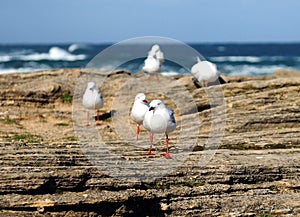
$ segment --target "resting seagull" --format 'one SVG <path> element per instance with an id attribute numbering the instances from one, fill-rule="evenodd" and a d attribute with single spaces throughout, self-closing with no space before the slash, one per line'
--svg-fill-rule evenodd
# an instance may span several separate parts
<path id="1" fill-rule="evenodd" d="M 152 75 L 156 75 L 157 77 L 160 72 L 160 64 L 159 60 L 154 57 L 155 56 L 148 55 L 147 59 L 144 62 L 143 70 L 146 74 L 151 76 Z"/>
<path id="2" fill-rule="evenodd" d="M 144 93 L 138 93 L 135 98 L 135 99 L 130 115 L 131 119 L 135 122 L 137 126 L 136 137 L 136 141 L 138 141 L 138 136 L 140 132 L 140 125 L 144 124 L 143 123 L 144 118 L 145 114 L 149 109 L 149 105 L 146 99 L 146 97 Z"/>
<path id="3" fill-rule="evenodd" d="M 104 106 L 102 105 L 104 104 L 102 95 L 98 91 L 94 82 L 89 82 L 83 96 L 83 100 L 82 102 L 85 109 L 86 107 L 87 111 L 87 126 L 91 125 L 90 124 L 89 117 L 89 110 L 97 110 L 97 118 L 96 125 L 100 125 L 100 118 L 99 109 Z"/>
<path id="4" fill-rule="evenodd" d="M 164 55 L 162 51 L 160 49 L 159 45 L 155 44 L 156 45 L 153 45 L 151 49 L 148 53 L 148 55 L 145 61 L 144 62 L 143 71 L 148 75 L 156 75 L 158 81 L 158 75 L 161 71 L 161 65 L 164 61 Z"/>
<path id="5" fill-rule="evenodd" d="M 149 55 L 155 57 L 158 61 L 159 59 L 160 65 L 164 62 L 164 55 L 162 51 L 160 49 L 159 45 L 155 44 L 155 46 L 154 44 L 148 54 Z"/>
<path id="6" fill-rule="evenodd" d="M 176 128 L 176 122 L 174 116 L 174 111 L 167 108 L 164 103 L 160 100 L 154 100 L 152 101 L 151 101 L 149 110 L 146 113 L 144 118 L 143 125 L 150 133 L 150 147 L 149 151 L 146 155 L 152 155 L 153 135 L 157 133 L 165 133 L 166 137 L 166 151 L 162 156 L 166 157 L 164 158 L 170 159 L 172 158 L 170 154 L 169 155 L 169 150 L 168 146 L 169 144 L 169 140 L 168 136 L 170 132 L 174 131 Z"/>
<path id="7" fill-rule="evenodd" d="M 202 61 L 201 61 L 199 57 L 197 57 L 197 63 L 191 67 L 191 72 L 198 81 L 199 82 L 200 82 L 202 87 L 207 87 L 208 83 L 216 81 L 219 78 L 220 74 L 218 70 L 217 69 L 216 65 L 206 60 Z"/>

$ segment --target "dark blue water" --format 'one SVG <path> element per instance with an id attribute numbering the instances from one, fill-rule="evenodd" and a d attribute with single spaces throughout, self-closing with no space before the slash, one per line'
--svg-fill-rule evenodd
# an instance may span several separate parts
<path id="1" fill-rule="evenodd" d="M 245 75 L 261 75 L 270 74 L 279 69 L 296 70 L 300 71 L 300 42 L 293 44 L 190 44 L 190 46 L 201 54 L 205 58 L 216 64 L 219 71 L 226 74 Z M 85 68 L 93 58 L 106 48 L 110 49 L 110 44 L 50 44 L 48 45 L 0 45 L 0 73 L 21 72 L 34 71 L 57 68 Z M 107 56 L 107 61 L 102 57 L 100 70 L 111 70 L 116 68 L 120 68 L 135 73 L 142 70 L 143 62 L 147 55 L 146 51 L 144 56 L 123 62 L 120 57 L 128 56 L 128 49 L 125 53 L 121 51 L 114 54 L 117 56 Z M 162 66 L 162 72 L 165 74 L 188 74 L 190 70 L 177 63 L 167 59 Z M 182 60 L 181 63 L 187 62 L 187 65 L 197 61 L 195 56 L 189 56 L 183 53 L 177 52 L 178 58 Z M 167 47 L 164 51 L 164 45 L 160 45 L 161 49 L 165 54 L 168 58 Z"/>

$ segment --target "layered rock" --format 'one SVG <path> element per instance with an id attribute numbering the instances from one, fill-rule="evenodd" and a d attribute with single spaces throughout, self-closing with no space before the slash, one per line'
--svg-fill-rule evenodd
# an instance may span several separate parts
<path id="1" fill-rule="evenodd" d="M 277 72 L 270 76 L 252 77 L 225 77 L 226 84 L 201 88 L 195 87 L 190 76 L 161 77 L 159 81 L 146 79 L 140 74 L 132 75 L 124 71 L 106 72 L 97 72 L 75 69 L 56 70 L 21 74 L 0 75 L 1 90 L 0 99 L 0 158 L 1 164 L 0 193 L 0 214 L 8 216 L 44 215 L 61 216 L 109 216 L 113 215 L 132 216 L 260 216 L 268 215 L 283 216 L 297 216 L 300 212 L 299 176 L 300 172 L 300 73 L 284 72 Z M 156 137 L 155 156 L 150 158 L 144 156 L 148 147 L 147 133 L 143 130 L 141 134 L 141 141 L 137 145 L 133 142 L 135 126 L 129 119 L 129 109 L 133 102 L 127 101 L 138 91 L 146 92 L 148 99 L 161 98 L 168 106 L 174 109 L 178 127 L 175 132 L 170 134 L 171 152 L 174 156 L 173 160 L 163 160 L 160 155 L 164 148 L 163 138 Z M 100 88 L 106 104 L 101 111 L 101 126 L 86 129 L 83 122 L 85 111 L 80 107 L 81 93 L 87 82 L 92 79 L 103 82 Z M 91 141 L 100 139 L 105 145 L 99 146 Z M 120 132 L 122 125 L 126 130 Z"/>

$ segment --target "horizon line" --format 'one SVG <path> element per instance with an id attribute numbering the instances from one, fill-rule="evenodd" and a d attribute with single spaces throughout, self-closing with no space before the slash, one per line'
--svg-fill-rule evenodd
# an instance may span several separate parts
<path id="1" fill-rule="evenodd" d="M 181 41 L 182 43 L 189 44 L 216 44 L 214 45 L 223 44 L 221 45 L 228 44 L 300 44 L 300 41 L 222 41 L 197 41 L 199 42 L 193 41 Z M 61 45 L 80 44 L 86 44 L 105 45 L 112 45 L 126 40 L 120 40 L 122 41 L 114 42 L 105 41 L 101 42 L 88 42 L 84 41 L 78 42 L 72 42 L 68 41 L 64 42 L 0 42 L 0 46 L 7 45 Z"/>

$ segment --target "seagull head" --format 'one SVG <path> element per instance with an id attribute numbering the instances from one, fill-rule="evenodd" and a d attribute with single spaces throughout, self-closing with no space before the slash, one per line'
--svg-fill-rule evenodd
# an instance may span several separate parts
<path id="1" fill-rule="evenodd" d="M 135 98 L 135 101 L 138 101 L 144 103 L 148 103 L 148 101 L 146 99 L 146 95 L 143 93 L 138 93 Z"/>
<path id="2" fill-rule="evenodd" d="M 96 89 L 96 85 L 95 82 L 89 82 L 87 86 L 87 87 L 89 90 L 93 90 Z"/>
<path id="3" fill-rule="evenodd" d="M 150 106 L 149 109 L 149 111 L 154 110 L 156 110 L 158 108 L 164 108 L 165 107 L 164 103 L 160 100 L 152 100 L 149 106 Z"/>
<path id="4" fill-rule="evenodd" d="M 160 50 L 160 49 L 159 45 L 155 44 L 154 44 L 151 49 L 152 51 L 156 52 Z"/>

